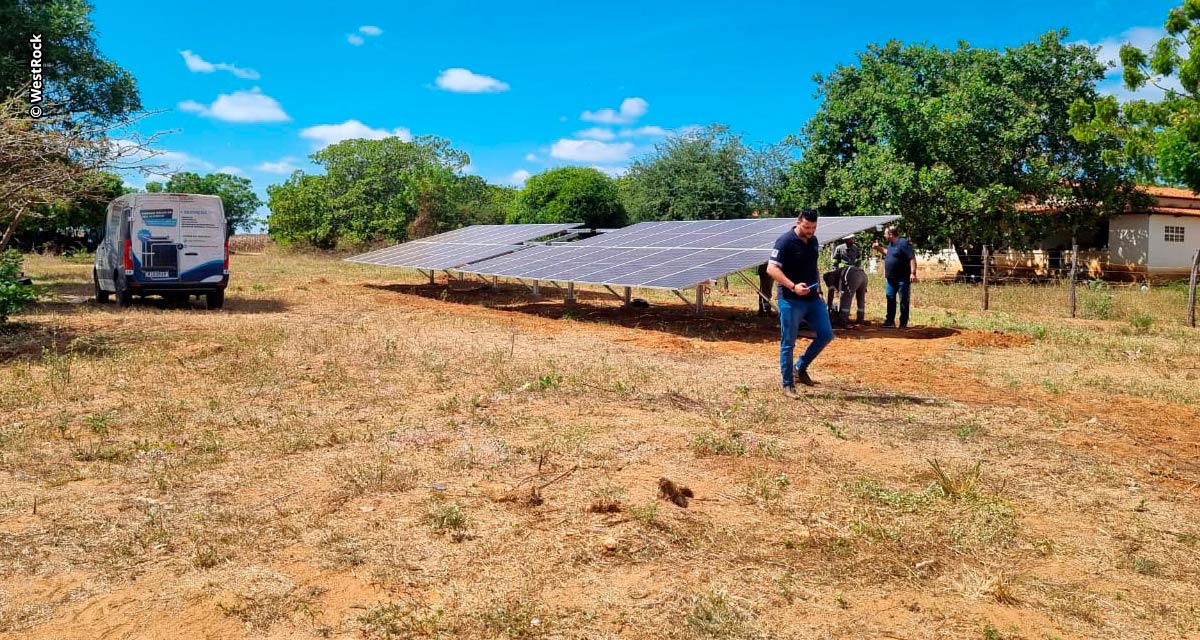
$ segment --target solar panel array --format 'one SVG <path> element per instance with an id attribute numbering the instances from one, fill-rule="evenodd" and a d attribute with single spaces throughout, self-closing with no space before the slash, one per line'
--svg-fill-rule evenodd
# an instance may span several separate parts
<path id="1" fill-rule="evenodd" d="M 532 279 L 675 290 L 686 289 L 765 262 L 777 238 L 795 225 L 792 218 L 715 221 L 645 222 L 570 244 L 532 247 L 519 252 L 475 263 L 461 270 L 468 273 Z M 826 217 L 819 221 L 817 236 L 822 244 L 894 220 L 899 216 Z"/>
<path id="2" fill-rule="evenodd" d="M 553 224 L 475 225 L 347 258 L 346 261 L 377 265 L 434 270 L 454 269 L 479 261 L 510 253 L 522 248 L 521 243 L 543 237 L 556 235 L 581 226 L 577 223 Z"/>

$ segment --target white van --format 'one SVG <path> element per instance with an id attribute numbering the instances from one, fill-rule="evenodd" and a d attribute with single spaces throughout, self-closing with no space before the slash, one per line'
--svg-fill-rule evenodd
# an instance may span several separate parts
<path id="1" fill-rule="evenodd" d="M 94 269 L 95 296 L 97 302 L 106 302 L 114 293 L 120 306 L 128 306 L 134 296 L 160 295 L 176 302 L 186 301 L 191 295 L 204 295 L 209 309 L 222 308 L 229 279 L 229 258 L 225 216 L 220 198 L 216 196 L 168 193 L 133 193 L 116 198 L 108 207 L 104 237 L 96 251 Z"/>

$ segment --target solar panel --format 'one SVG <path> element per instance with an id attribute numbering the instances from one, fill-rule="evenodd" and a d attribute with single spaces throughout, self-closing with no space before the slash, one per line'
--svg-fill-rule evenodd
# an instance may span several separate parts
<path id="1" fill-rule="evenodd" d="M 377 265 L 436 270 L 450 269 L 513 252 L 523 248 L 521 243 L 538 238 L 556 235 L 581 225 L 577 223 L 552 224 L 475 225 L 346 258 L 345 261 Z"/>
<path id="2" fill-rule="evenodd" d="M 581 283 L 675 290 L 686 289 L 765 262 L 776 240 L 795 225 L 793 217 L 718 221 L 645 222 L 570 244 L 534 247 L 520 252 L 479 262 L 463 270 L 469 273 L 544 280 L 558 280 Z M 893 220 L 898 216 L 825 217 L 818 222 L 817 238 L 823 244 Z"/>

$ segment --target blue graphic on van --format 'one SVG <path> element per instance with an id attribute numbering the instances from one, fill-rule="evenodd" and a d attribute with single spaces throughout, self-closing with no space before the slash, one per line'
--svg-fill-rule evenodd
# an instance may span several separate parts
<path id="1" fill-rule="evenodd" d="M 171 209 L 144 209 L 139 212 L 143 222 L 146 226 L 159 227 L 175 227 L 177 223 L 175 218 Z"/>

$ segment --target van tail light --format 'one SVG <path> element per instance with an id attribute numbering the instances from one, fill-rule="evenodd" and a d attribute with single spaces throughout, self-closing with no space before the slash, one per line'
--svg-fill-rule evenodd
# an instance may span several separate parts
<path id="1" fill-rule="evenodd" d="M 223 271 L 224 275 L 229 275 L 230 260 L 229 241 L 227 237 L 224 243 L 224 262 Z"/>
<path id="2" fill-rule="evenodd" d="M 134 267 L 132 257 L 132 242 L 130 238 L 123 241 L 123 249 L 122 253 L 123 259 L 123 267 L 126 275 L 134 275 Z"/>

